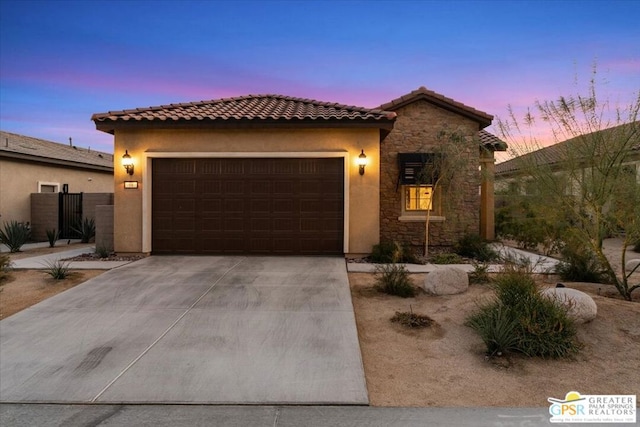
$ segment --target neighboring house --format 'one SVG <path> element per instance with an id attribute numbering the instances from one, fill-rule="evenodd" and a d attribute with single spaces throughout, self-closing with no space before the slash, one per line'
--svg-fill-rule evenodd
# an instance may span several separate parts
<path id="1" fill-rule="evenodd" d="M 433 143 L 438 132 L 445 126 L 462 131 L 467 138 L 463 148 L 470 164 L 461 171 L 468 180 L 463 189 L 465 205 L 456 207 L 455 215 L 463 218 L 448 236 L 435 226 L 438 244 L 450 244 L 464 232 L 479 233 L 481 200 L 485 201 L 483 215 L 492 215 L 492 181 L 490 177 L 481 183 L 479 165 L 483 164 L 489 174 L 493 169 L 493 150 L 504 150 L 507 146 L 492 135 L 478 132 L 491 123 L 492 116 L 421 88 L 378 109 L 371 109 L 277 95 L 257 95 L 94 114 L 96 129 L 115 135 L 115 150 L 114 243 L 116 252 L 224 254 L 367 254 L 382 239 L 404 240 L 412 244 L 424 242 L 424 226 L 412 228 L 420 219 L 407 222 L 402 218 L 402 192 L 398 188 L 398 153 L 421 153 Z M 492 236 L 492 220 L 485 217 L 483 234 Z M 438 222 L 446 223 L 447 212 L 438 212 Z M 128 170 L 118 165 L 121 159 L 133 164 Z M 411 212 L 415 217 L 426 212 Z"/>
<path id="2" fill-rule="evenodd" d="M 54 193 L 61 192 L 65 189 L 72 193 L 88 192 L 97 193 L 113 193 L 113 155 L 101 152 L 6 132 L 0 130 L 0 224 L 14 220 L 20 222 L 31 222 L 31 193 Z"/>
<path id="3" fill-rule="evenodd" d="M 547 168 L 554 173 L 562 173 L 569 168 L 580 170 L 583 164 L 589 165 L 589 155 L 580 158 L 581 150 L 580 146 L 582 137 L 575 137 L 522 155 L 496 165 L 495 181 L 496 191 L 503 193 L 527 193 L 535 191 L 535 183 L 527 182 L 525 168 L 534 165 Z M 587 134 L 587 137 L 596 142 L 587 143 L 588 151 L 603 149 L 611 145 L 606 142 L 614 138 L 629 138 L 631 149 L 626 153 L 623 164 L 631 174 L 635 174 L 638 183 L 640 183 L 640 122 L 634 122 Z M 572 187 L 568 184 L 567 193 L 573 193 Z M 568 166 L 567 159 L 571 160 Z"/>

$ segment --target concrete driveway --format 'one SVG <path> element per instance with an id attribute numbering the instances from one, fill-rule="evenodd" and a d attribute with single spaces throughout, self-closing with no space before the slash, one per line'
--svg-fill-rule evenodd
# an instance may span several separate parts
<path id="1" fill-rule="evenodd" d="M 367 404 L 368 400 L 344 258 L 218 257 L 168 257 L 149 258 L 115 269 L 0 322 L 0 402 L 194 403 Z"/>

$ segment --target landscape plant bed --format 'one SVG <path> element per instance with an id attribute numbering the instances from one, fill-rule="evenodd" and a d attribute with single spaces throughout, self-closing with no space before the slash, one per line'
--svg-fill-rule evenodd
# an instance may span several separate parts
<path id="1" fill-rule="evenodd" d="M 640 394 L 640 372 L 633 367 L 640 365 L 640 304 L 597 295 L 597 288 L 575 284 L 591 295 L 598 306 L 598 317 L 592 322 L 578 326 L 578 337 L 584 348 L 570 359 L 550 359 L 528 358 L 517 354 L 506 357 L 486 357 L 483 341 L 472 329 L 464 325 L 466 317 L 477 308 L 479 302 L 491 297 L 491 288 L 486 285 L 471 285 L 465 294 L 435 297 L 419 292 L 415 298 L 402 298 L 386 295 L 373 289 L 374 275 L 367 273 L 349 273 L 352 296 L 370 400 L 373 406 L 478 406 L 535 407 L 548 406 L 547 397 L 562 396 L 573 389 L 585 394 Z M 437 323 L 437 327 L 408 328 L 388 320 L 397 312 L 409 311 L 411 307 L 414 312 L 427 315 Z M 555 286 L 555 277 L 538 276 L 539 286 Z M 425 274 L 412 274 L 412 278 L 417 285 L 424 280 Z M 573 287 L 573 283 L 564 283 L 568 287 Z"/>

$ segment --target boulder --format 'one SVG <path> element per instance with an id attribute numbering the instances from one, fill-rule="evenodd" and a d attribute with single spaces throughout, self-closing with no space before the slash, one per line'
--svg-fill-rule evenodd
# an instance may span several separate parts
<path id="1" fill-rule="evenodd" d="M 625 270 L 629 272 L 633 270 L 635 267 L 635 272 L 636 272 L 640 273 L 640 259 L 633 259 L 628 261 L 627 261 L 625 265 Z"/>
<path id="2" fill-rule="evenodd" d="M 576 322 L 580 324 L 589 322 L 595 318 L 597 314 L 597 306 L 592 298 L 587 294 L 576 289 L 566 288 L 552 288 L 543 290 L 541 294 L 554 300 L 568 309 L 568 316 Z"/>
<path id="3" fill-rule="evenodd" d="M 433 295 L 449 295 L 462 293 L 466 291 L 469 285 L 469 278 L 467 273 L 459 268 L 444 266 L 437 269 L 427 274 L 423 287 L 426 292 Z"/>

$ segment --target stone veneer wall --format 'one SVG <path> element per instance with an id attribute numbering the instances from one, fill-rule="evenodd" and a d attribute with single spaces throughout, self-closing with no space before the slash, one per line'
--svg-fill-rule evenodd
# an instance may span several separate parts
<path id="1" fill-rule="evenodd" d="M 392 131 L 381 144 L 381 164 L 380 201 L 381 205 L 380 234 L 381 241 L 396 241 L 416 247 L 424 247 L 425 221 L 409 222 L 398 221 L 402 210 L 401 202 L 402 186 L 396 188 L 399 175 L 397 153 L 426 152 L 437 152 L 438 133 L 444 130 L 453 131 L 467 135 L 467 142 L 457 149 L 462 157 L 468 159 L 465 166 L 459 172 L 462 176 L 455 188 L 442 188 L 442 214 L 447 219 L 443 222 L 430 222 L 430 246 L 451 246 L 466 233 L 479 233 L 480 199 L 479 190 L 480 182 L 479 161 L 480 153 L 477 137 L 479 126 L 476 122 L 433 105 L 422 99 L 395 110 L 398 116 Z M 449 192 L 456 195 L 445 200 Z"/>

